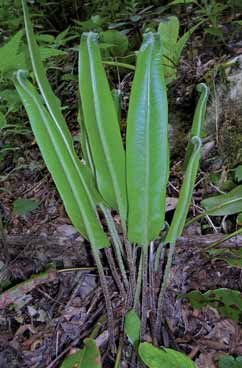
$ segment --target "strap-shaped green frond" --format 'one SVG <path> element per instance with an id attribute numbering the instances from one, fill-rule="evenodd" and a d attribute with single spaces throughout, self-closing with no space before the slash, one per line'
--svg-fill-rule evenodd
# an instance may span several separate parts
<path id="1" fill-rule="evenodd" d="M 54 121 L 45 107 L 40 96 L 22 71 L 18 71 L 16 75 L 15 84 L 29 117 L 31 126 L 45 163 L 52 176 L 67 212 L 76 229 L 85 237 L 89 239 L 95 247 L 100 249 L 110 245 L 100 223 L 96 210 L 96 204 L 100 199 L 98 193 L 96 192 L 94 182 L 88 167 L 82 165 L 75 153 L 71 140 L 71 136 L 68 130 L 63 130 L 61 125 L 56 125 Z"/>
<path id="2" fill-rule="evenodd" d="M 165 210 L 165 200 L 169 166 L 168 149 L 168 110 L 166 88 L 161 61 L 162 47 L 159 35 L 151 33 L 144 34 L 144 40 L 138 54 L 137 63 L 134 80 L 132 86 L 128 115 L 127 126 L 127 144 L 126 144 L 128 208 L 128 237 L 129 241 L 141 244 L 146 244 L 157 237 L 164 222 Z"/>
<path id="3" fill-rule="evenodd" d="M 116 109 L 108 83 L 104 68 L 102 64 L 97 34 L 90 32 L 82 35 L 80 47 L 79 60 L 79 85 L 85 129 L 86 131 L 92 158 L 95 170 L 96 181 L 98 189 L 101 194 L 110 207 L 118 210 L 124 223 L 126 219 L 127 205 L 125 175 L 125 156 Z"/>

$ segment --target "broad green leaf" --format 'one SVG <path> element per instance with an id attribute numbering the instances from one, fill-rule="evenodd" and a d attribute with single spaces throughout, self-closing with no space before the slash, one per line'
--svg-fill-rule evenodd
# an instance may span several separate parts
<path id="1" fill-rule="evenodd" d="M 235 178 L 239 183 L 242 179 L 242 165 L 240 165 L 236 167 L 235 170 Z"/>
<path id="2" fill-rule="evenodd" d="M 89 142 L 87 137 L 87 133 L 84 124 L 83 119 L 83 115 L 81 110 L 79 110 L 77 119 L 80 127 L 80 141 L 83 158 L 90 169 L 93 175 L 95 175 L 95 171 L 93 161 L 91 154 L 91 152 Z"/>
<path id="3" fill-rule="evenodd" d="M 201 132 L 202 126 L 204 122 L 205 116 L 205 112 L 208 95 L 208 90 L 205 84 L 198 85 L 198 90 L 201 94 L 195 111 L 192 127 L 191 134 L 192 138 L 188 145 L 186 157 L 187 162 L 185 162 L 186 167 L 185 174 L 179 197 L 174 215 L 165 240 L 168 243 L 174 244 L 176 240 L 182 233 L 184 227 L 192 196 L 194 186 L 198 169 L 200 157 L 201 141 Z"/>
<path id="4" fill-rule="evenodd" d="M 15 84 L 29 117 L 32 129 L 46 165 L 51 174 L 65 206 L 67 212 L 74 225 L 81 234 L 90 240 L 95 247 L 100 249 L 109 245 L 109 243 L 99 221 L 96 211 L 96 205 L 99 200 L 98 195 L 95 191 L 95 189 L 89 169 L 85 166 L 81 164 L 74 150 L 71 136 L 66 126 L 66 130 L 61 124 L 55 122 L 43 105 L 42 100 L 32 85 L 26 78 L 20 70 L 16 76 Z"/>
<path id="5" fill-rule="evenodd" d="M 146 365 L 147 367 L 152 368 L 196 368 L 196 367 L 192 360 L 183 354 L 172 349 L 168 348 L 164 348 L 160 349 L 156 347 L 149 343 L 144 342 L 139 345 L 139 355 L 142 360 Z"/>
<path id="6" fill-rule="evenodd" d="M 176 79 L 177 70 L 177 66 L 182 52 L 184 47 L 192 33 L 203 23 L 203 20 L 199 22 L 193 27 L 191 28 L 178 40 L 179 30 L 179 22 L 178 18 L 174 16 L 170 16 L 162 21 L 159 25 L 158 31 L 161 39 L 163 55 L 161 59 L 161 62 L 164 68 L 164 73 L 167 85 Z"/>
<path id="7" fill-rule="evenodd" d="M 0 111 L 0 130 L 4 127 L 5 127 L 7 122 L 6 121 L 5 115 Z"/>
<path id="8" fill-rule="evenodd" d="M 21 68 L 25 68 L 26 66 L 24 53 L 18 53 L 20 44 L 23 36 L 23 31 L 19 31 L 3 46 L 0 49 L 0 72 L 3 73 L 16 70 Z"/>
<path id="9" fill-rule="evenodd" d="M 95 174 L 97 186 L 99 191 L 109 206 L 119 211 L 123 223 L 125 223 L 127 208 L 125 172 L 125 157 L 116 110 L 101 59 L 100 50 L 98 46 L 97 34 L 90 32 L 82 35 L 80 47 L 79 66 L 79 86 L 85 127 L 95 169 Z"/>
<path id="10" fill-rule="evenodd" d="M 201 202 L 202 207 L 205 209 L 206 213 L 207 214 L 211 216 L 220 216 L 229 215 L 241 212 L 242 210 L 242 185 L 238 186 L 228 193 L 211 197 L 206 199 Z"/>
<path id="11" fill-rule="evenodd" d="M 219 358 L 218 363 L 218 367 L 221 368 L 242 368 L 242 357 L 239 357 L 235 358 L 232 356 L 223 356 Z"/>
<path id="12" fill-rule="evenodd" d="M 35 200 L 27 199 L 18 199 L 14 201 L 13 206 L 13 210 L 14 214 L 24 215 L 34 210 L 39 206 L 39 202 Z"/>
<path id="13" fill-rule="evenodd" d="M 173 218 L 166 237 L 165 240 L 166 243 L 175 244 L 176 240 L 182 233 L 185 223 L 191 200 L 194 186 L 195 182 L 200 159 L 201 139 L 195 136 L 192 139 L 192 144 L 194 145 L 194 149 L 186 169 L 184 178 L 182 186 L 180 192 L 179 197 Z"/>
<path id="14" fill-rule="evenodd" d="M 108 30 L 106 31 L 101 33 L 101 36 L 100 41 L 105 43 L 106 44 L 110 45 L 109 49 L 112 56 L 123 56 L 126 52 L 128 49 L 128 38 L 126 35 L 119 31 L 115 30 Z"/>
<path id="15" fill-rule="evenodd" d="M 140 320 L 135 310 L 131 310 L 126 314 L 125 319 L 124 329 L 129 341 L 132 345 L 137 345 L 138 342 L 140 338 Z"/>
<path id="16" fill-rule="evenodd" d="M 169 166 L 168 163 L 168 110 L 166 88 L 163 72 L 160 62 L 162 51 L 160 39 L 158 34 L 148 33 L 144 35 L 144 40 L 138 54 L 136 70 L 131 92 L 128 114 L 127 125 L 127 135 L 126 142 L 128 209 L 128 240 L 132 242 L 145 245 L 157 237 L 164 222 L 166 190 Z"/>
<path id="17" fill-rule="evenodd" d="M 179 295 L 179 298 L 184 298 L 188 300 L 194 308 L 198 309 L 208 305 L 212 307 L 217 309 L 219 313 L 223 316 L 231 319 L 238 322 L 242 322 L 242 295 L 240 291 L 223 288 L 219 288 L 221 289 L 209 290 L 204 293 L 195 290 L 186 294 Z"/>
<path id="18" fill-rule="evenodd" d="M 68 135 L 69 133 L 68 129 L 61 111 L 61 107 L 59 101 L 52 90 L 47 78 L 45 71 L 44 66 L 41 59 L 40 51 L 36 42 L 35 39 L 29 14 L 27 5 L 26 4 L 26 0 L 22 0 L 22 4 L 24 16 L 25 28 L 26 35 L 28 46 L 29 53 L 32 66 L 35 78 L 39 88 L 44 102 L 52 118 L 55 122 L 55 124 L 60 126 L 65 134 Z"/>
<path id="19" fill-rule="evenodd" d="M 48 113 L 45 109 L 40 98 L 29 82 L 26 81 L 27 87 L 21 79 L 21 73 L 18 73 L 18 90 L 21 95 L 22 100 L 25 100 L 25 106 L 30 117 L 31 124 L 41 151 L 47 166 L 52 175 L 58 190 L 61 196 L 68 214 L 74 225 L 82 235 L 90 240 L 92 246 L 100 249 L 109 246 L 109 243 L 99 221 L 96 210 L 96 206 L 101 200 L 96 191 L 94 185 L 89 169 L 81 164 L 74 151 L 72 138 L 64 119 L 59 101 L 53 92 L 47 78 L 40 54 L 38 46 L 35 40 L 26 2 L 22 0 L 22 5 L 24 14 L 25 28 L 28 45 L 33 71 L 45 105 L 48 111 Z M 39 125 L 34 122 L 37 118 Z M 51 154 L 49 155 L 49 149 L 51 149 Z"/>
<path id="20" fill-rule="evenodd" d="M 167 49 L 171 52 L 174 51 L 172 48 L 177 42 L 178 37 L 179 33 L 179 21 L 177 17 L 173 16 L 169 16 L 169 17 L 164 19 L 159 25 L 158 30 L 161 40 L 163 47 L 165 47 L 165 51 L 163 51 L 163 55 Z"/>
<path id="21" fill-rule="evenodd" d="M 66 357 L 60 368 L 102 368 L 101 358 L 99 350 L 96 344 L 95 340 L 91 339 L 92 338 L 88 338 L 84 340 L 84 344 L 85 344 L 84 348 Z"/>
<path id="22" fill-rule="evenodd" d="M 159 25 L 158 32 L 160 36 L 162 47 L 162 55 L 161 62 L 163 66 L 164 73 L 166 80 L 173 81 L 176 77 L 176 66 L 177 62 L 176 53 L 176 46 L 177 40 L 179 33 L 179 22 L 178 18 L 174 16 L 170 16 L 162 21 Z"/>

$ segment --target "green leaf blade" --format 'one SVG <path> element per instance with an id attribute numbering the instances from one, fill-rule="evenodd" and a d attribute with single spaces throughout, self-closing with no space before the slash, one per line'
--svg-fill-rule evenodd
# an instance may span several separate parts
<path id="1" fill-rule="evenodd" d="M 211 197 L 206 199 L 201 202 L 202 207 L 204 207 L 207 214 L 211 216 L 222 216 L 229 215 L 241 212 L 242 210 L 242 185 L 239 185 L 231 191 L 227 193 L 220 195 Z"/>
<path id="2" fill-rule="evenodd" d="M 155 347 L 151 344 L 144 342 L 139 345 L 139 354 L 143 362 L 150 368 L 162 368 L 160 367 L 169 368 L 196 368 L 195 364 L 188 357 L 183 354 L 172 349 L 166 348 L 159 349 Z"/>
<path id="3" fill-rule="evenodd" d="M 77 352 L 72 354 L 65 359 L 61 366 L 61 368 L 102 368 L 100 352 L 96 344 L 95 340 L 91 339 L 92 338 L 88 338 L 84 340 L 85 345 L 84 348 Z"/>
<path id="4" fill-rule="evenodd" d="M 70 143 L 71 139 L 70 133 L 66 136 L 66 131 L 63 133 L 61 125 L 56 126 L 50 115 L 43 105 L 41 98 L 28 80 L 24 77 L 21 71 L 16 75 L 15 85 L 29 116 L 32 129 L 46 165 L 51 174 L 65 206 L 67 212 L 74 225 L 81 234 L 88 239 L 100 249 L 109 246 L 109 243 L 99 221 L 96 211 L 96 204 L 95 199 L 98 200 L 98 195 L 95 191 L 95 188 L 88 168 L 81 164 L 76 155 L 73 147 Z"/>
<path id="5" fill-rule="evenodd" d="M 127 205 L 125 175 L 125 157 L 116 110 L 101 59 L 100 52 L 97 41 L 97 35 L 91 32 L 82 36 L 80 47 L 79 68 L 79 87 L 83 111 L 85 127 L 95 169 L 96 180 L 98 189 L 101 194 L 110 207 L 119 210 L 120 216 L 124 223 L 126 219 Z"/>
<path id="6" fill-rule="evenodd" d="M 184 178 L 176 208 L 174 215 L 165 240 L 168 243 L 174 244 L 176 240 L 181 234 L 183 230 L 185 223 L 191 200 L 194 186 L 199 165 L 200 158 L 201 140 L 201 132 L 202 126 L 204 122 L 205 116 L 206 105 L 208 97 L 208 90 L 206 84 L 201 84 L 198 89 L 201 94 L 195 111 L 191 133 L 192 137 L 191 141 L 189 142 L 185 161 L 186 169 Z"/>
<path id="7" fill-rule="evenodd" d="M 140 336 L 140 327 L 141 323 L 139 318 L 135 310 L 131 310 L 126 314 L 125 319 L 124 329 L 129 341 L 130 341 L 131 344 L 136 346 L 139 340 Z"/>
<path id="8" fill-rule="evenodd" d="M 128 206 L 129 210 L 128 215 L 128 239 L 132 242 L 142 244 L 146 244 L 157 236 L 164 222 L 166 189 L 168 177 L 168 140 L 167 136 L 168 132 L 168 113 L 166 87 L 163 72 L 160 64 L 160 60 L 162 51 L 159 36 L 151 33 L 145 34 L 144 41 L 138 55 L 135 77 L 132 86 L 128 115 L 126 145 Z"/>

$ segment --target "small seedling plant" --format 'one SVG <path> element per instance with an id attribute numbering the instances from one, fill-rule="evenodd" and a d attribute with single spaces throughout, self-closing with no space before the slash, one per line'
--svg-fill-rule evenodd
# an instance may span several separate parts
<path id="1" fill-rule="evenodd" d="M 32 83 L 26 72 L 19 70 L 15 75 L 15 85 L 27 112 L 33 132 L 45 163 L 51 174 L 69 217 L 75 227 L 89 243 L 96 265 L 105 299 L 110 346 L 110 350 L 115 356 L 115 367 L 119 366 L 125 342 L 124 335 L 142 361 L 149 367 L 157 367 L 159 363 L 165 362 L 167 367 L 194 367 L 193 362 L 183 355 L 171 349 L 158 349 L 161 344 L 161 325 L 163 318 L 163 303 L 177 238 L 181 235 L 189 208 L 200 159 L 201 133 L 209 90 L 204 83 L 197 86 L 200 95 L 196 108 L 184 165 L 184 178 L 177 205 L 170 226 L 165 225 L 166 195 L 169 172 L 168 117 L 167 84 L 164 74 L 162 38 L 159 33 L 144 33 L 142 44 L 138 52 L 127 117 L 126 143 L 122 141 L 117 109 L 111 93 L 102 60 L 97 34 L 91 32 L 82 34 L 79 51 L 79 61 L 80 123 L 82 155 L 80 159 L 73 148 L 73 141 L 64 118 L 59 101 L 50 87 L 35 39 L 26 3 L 22 0 L 26 34 L 34 78 L 36 83 Z M 76 361 L 79 367 L 101 367 L 99 353 L 94 340 L 87 339 L 84 347 L 76 356 L 68 357 L 63 367 L 73 366 Z M 120 294 L 122 311 L 118 325 L 114 318 L 112 301 L 104 270 L 104 263 L 109 266 L 109 270 Z M 164 273 L 161 277 L 160 260 L 166 246 L 168 254 Z M 155 290 L 155 279 L 159 278 L 160 289 L 158 294 Z M 147 333 L 151 335 L 153 345 L 144 341 Z M 119 218 L 122 232 L 118 230 L 114 215 Z M 108 229 L 106 234 L 102 225 L 104 220 Z M 119 329 L 118 337 L 114 333 L 116 325 Z"/>

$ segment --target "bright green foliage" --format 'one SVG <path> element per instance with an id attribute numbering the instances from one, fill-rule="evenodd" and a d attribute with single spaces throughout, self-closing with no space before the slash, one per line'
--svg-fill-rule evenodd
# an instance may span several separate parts
<path id="1" fill-rule="evenodd" d="M 96 344 L 95 340 L 91 339 L 92 338 L 88 338 L 83 341 L 85 345 L 83 349 L 66 357 L 60 368 L 102 368 L 101 358 L 99 350 Z"/>
<path id="2" fill-rule="evenodd" d="M 176 60 L 177 62 L 176 53 L 176 45 L 179 33 L 179 22 L 178 18 L 174 16 L 170 16 L 159 24 L 159 28 L 158 31 L 161 39 L 162 47 L 162 56 L 161 60 L 166 78 L 169 82 L 176 78 Z"/>
<path id="3" fill-rule="evenodd" d="M 231 356 L 223 356 L 219 358 L 218 364 L 219 368 L 242 368 L 242 357 L 239 357 L 235 358 Z"/>
<path id="4" fill-rule="evenodd" d="M 25 1 L 23 0 L 25 26 L 30 56 L 31 61 L 35 77 L 42 95 L 43 101 L 33 86 L 26 78 L 21 71 L 18 72 L 15 83 L 30 119 L 30 123 L 43 157 L 48 168 L 51 173 L 64 204 L 67 212 L 74 225 L 81 234 L 90 240 L 95 247 L 100 249 L 110 245 L 100 223 L 96 210 L 96 206 L 102 200 L 96 191 L 93 178 L 90 171 L 87 166 L 82 165 L 74 150 L 72 138 L 64 119 L 59 102 L 53 92 L 48 81 L 40 56 L 39 50 L 34 37 L 33 31 Z"/>
<path id="5" fill-rule="evenodd" d="M 168 175 L 168 109 L 167 102 L 166 87 L 162 69 L 160 65 L 161 54 L 162 52 L 160 37 L 156 34 L 149 33 L 144 35 L 144 40 L 142 45 L 138 54 L 136 70 L 132 88 L 128 113 L 126 146 L 127 158 L 127 170 L 128 214 L 128 239 L 132 242 L 145 245 L 150 241 L 156 238 L 164 222 L 166 190 Z"/>
<path id="6" fill-rule="evenodd" d="M 223 288 L 219 288 L 221 289 L 209 290 L 204 293 L 195 290 L 186 294 L 182 294 L 179 298 L 184 298 L 188 300 L 194 308 L 198 309 L 203 307 L 207 305 L 211 306 L 217 309 L 219 313 L 223 316 L 231 319 L 238 322 L 242 322 L 242 298 L 241 292 L 234 290 Z"/>
<path id="7" fill-rule="evenodd" d="M 34 210 L 39 207 L 39 202 L 35 200 L 27 199 L 18 199 L 14 201 L 13 206 L 13 210 L 14 214 L 24 215 Z"/>
<path id="8" fill-rule="evenodd" d="M 143 362 L 150 368 L 196 368 L 195 364 L 187 357 L 181 353 L 176 351 L 172 349 L 166 348 L 159 349 L 155 347 L 151 344 L 145 342 L 139 345 L 139 355 Z"/>
<path id="9" fill-rule="evenodd" d="M 140 336 L 140 319 L 135 311 L 136 310 L 131 310 L 126 314 L 125 319 L 124 329 L 129 341 L 132 345 L 137 346 Z"/>
<path id="10" fill-rule="evenodd" d="M 98 189 L 101 194 L 111 208 L 118 209 L 124 224 L 126 218 L 127 206 L 126 195 L 125 172 L 125 156 L 119 126 L 118 118 L 113 99 L 102 63 L 101 59 L 100 50 L 98 46 L 97 34 L 91 33 L 82 35 L 80 48 L 79 69 L 79 85 L 85 128 L 90 147 L 91 154 L 95 168 L 95 176 Z"/>
<path id="11" fill-rule="evenodd" d="M 211 216 L 220 216 L 229 215 L 241 212 L 242 210 L 242 185 L 239 185 L 228 193 L 211 197 L 206 199 L 201 202 L 202 207 L 204 207 L 207 214 Z"/>
<path id="12" fill-rule="evenodd" d="M 175 212 L 165 240 L 168 243 L 174 244 L 176 240 L 181 234 L 185 224 L 186 218 L 188 212 L 198 168 L 199 164 L 200 157 L 201 139 L 201 127 L 203 123 L 205 118 L 204 113 L 207 101 L 208 95 L 208 90 L 206 84 L 200 84 L 198 89 L 201 93 L 195 112 L 192 128 L 192 137 L 189 143 L 186 156 L 186 163 L 185 161 L 186 169 L 185 174 L 183 182 Z"/>
<path id="13" fill-rule="evenodd" d="M 30 119 L 30 123 L 46 165 L 51 173 L 65 206 L 67 212 L 74 225 L 83 236 L 88 237 L 95 240 L 96 247 L 101 248 L 109 245 L 108 241 L 101 227 L 95 208 L 98 201 L 99 201 L 89 169 L 85 166 L 81 164 L 74 150 L 70 133 L 66 127 L 60 125 L 57 121 L 52 119 L 50 115 L 44 106 L 40 97 L 33 86 L 26 78 L 20 70 L 17 74 L 15 84 Z"/>

